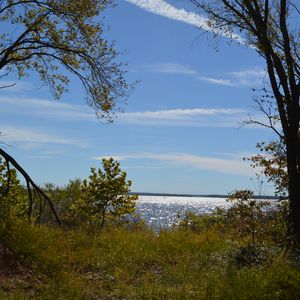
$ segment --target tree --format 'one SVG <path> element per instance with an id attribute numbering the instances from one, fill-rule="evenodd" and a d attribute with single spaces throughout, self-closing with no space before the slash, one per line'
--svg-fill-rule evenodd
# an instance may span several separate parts
<path id="1" fill-rule="evenodd" d="M 199 9 L 206 13 L 209 21 L 206 23 L 216 32 L 223 29 L 229 37 L 234 37 L 233 32 L 237 30 L 242 37 L 245 44 L 255 49 L 260 56 L 265 60 L 266 66 L 270 81 L 271 88 L 278 113 L 282 130 L 283 141 L 285 145 L 287 164 L 288 188 L 290 207 L 290 220 L 295 237 L 300 243 L 300 139 L 299 130 L 300 110 L 299 106 L 300 94 L 300 58 L 299 35 L 299 25 L 295 20 L 300 16 L 300 8 L 293 1 L 279 0 L 207 0 L 189 0 Z"/>
<path id="2" fill-rule="evenodd" d="M 76 200 L 71 207 L 74 212 L 80 215 L 90 223 L 98 225 L 102 228 L 107 220 L 120 222 L 128 215 L 134 212 L 135 208 L 135 202 L 138 198 L 137 195 L 130 195 L 131 180 L 126 181 L 126 172 L 120 169 L 120 163 L 111 159 L 102 159 L 103 170 L 99 169 L 91 168 L 91 175 L 89 176 L 89 180 L 84 180 L 81 187 L 81 195 L 80 199 Z"/>
<path id="3" fill-rule="evenodd" d="M 243 160 L 249 160 L 253 168 L 260 167 L 264 175 L 268 178 L 268 182 L 273 182 L 275 189 L 275 195 L 276 195 L 283 199 L 286 199 L 288 190 L 288 179 L 286 167 L 287 165 L 285 145 L 281 140 L 275 140 L 268 143 L 263 142 L 257 143 L 256 148 L 261 152 Z"/>
<path id="4" fill-rule="evenodd" d="M 0 220 L 4 220 L 8 218 L 13 215 L 17 217 L 22 217 L 26 216 L 28 209 L 28 202 L 27 202 L 24 194 L 24 190 L 21 185 L 17 177 L 16 169 L 11 169 L 10 172 L 7 169 L 7 167 L 0 157 L 0 203 L 1 207 L 0 212 Z"/>
<path id="5" fill-rule="evenodd" d="M 101 18 L 101 14 L 112 1 L 108 0 L 71 0 L 67 1 L 55 0 L 40 1 L 36 0 L 22 0 L 16 1 L 0 0 L 0 20 L 8 30 L 1 35 L 0 48 L 0 69 L 9 72 L 16 70 L 20 79 L 31 70 L 37 72 L 42 82 L 49 86 L 52 93 L 58 99 L 65 90 L 69 82 L 68 75 L 75 75 L 81 82 L 86 92 L 87 103 L 94 108 L 99 116 L 109 113 L 116 105 L 116 97 L 124 96 L 128 86 L 123 78 L 124 73 L 115 62 L 116 52 L 111 44 L 102 37 L 103 29 L 100 24 L 96 22 L 96 18 Z"/>
<path id="6" fill-rule="evenodd" d="M 43 186 L 43 190 L 49 197 L 52 201 L 59 216 L 64 226 L 72 225 L 68 220 L 71 219 L 70 208 L 71 205 L 80 198 L 81 194 L 81 179 L 76 179 L 74 180 L 70 180 L 68 184 L 62 187 L 60 187 L 50 183 L 48 183 Z M 43 216 L 41 217 L 45 218 L 48 216 Z"/>
<path id="7" fill-rule="evenodd" d="M 235 233 L 241 237 L 244 236 L 251 235 L 251 243 L 254 244 L 260 239 L 261 240 L 266 231 L 264 219 L 266 219 L 267 212 L 263 209 L 270 205 L 270 203 L 266 201 L 257 200 L 253 199 L 253 192 L 246 190 L 238 190 L 229 195 L 228 201 L 232 202 L 232 206 L 228 210 L 227 216 L 231 223 L 235 224 Z"/>
<path id="8" fill-rule="evenodd" d="M 256 146 L 260 153 L 247 158 L 242 158 L 245 160 L 250 161 L 252 167 L 254 168 L 258 167 L 262 169 L 262 173 L 267 177 L 268 181 L 273 183 L 275 188 L 275 195 L 281 197 L 281 199 L 286 199 L 288 192 L 288 180 L 287 167 L 286 146 L 283 135 L 279 128 L 278 123 L 280 119 L 276 105 L 274 102 L 274 97 L 271 92 L 264 88 L 263 89 L 263 95 L 254 99 L 258 110 L 265 117 L 265 121 L 258 120 L 254 118 L 249 114 L 249 119 L 241 125 L 259 125 L 273 130 L 278 137 L 268 143 L 264 142 L 257 143 Z"/>
<path id="9" fill-rule="evenodd" d="M 85 90 L 87 103 L 94 109 L 98 117 L 106 117 L 111 121 L 111 114 L 117 107 L 117 99 L 125 97 L 129 87 L 124 78 L 124 74 L 116 60 L 116 52 L 113 45 L 103 38 L 103 27 L 99 21 L 103 12 L 109 5 L 113 4 L 113 0 L 47 0 L 43 1 L 37 0 L 0 0 L 0 21 L 6 29 L 0 35 L 0 64 L 1 78 L 17 70 L 19 79 L 33 71 L 38 74 L 42 82 L 48 86 L 55 98 L 59 98 L 66 90 L 71 76 L 77 77 L 81 82 Z M 29 176 L 6 151 L 0 148 L 0 155 L 5 158 L 8 168 L 11 163 L 25 178 L 28 188 L 32 188 L 45 198 L 51 208 L 50 200 L 36 185 Z M 30 198 L 31 207 L 34 200 L 33 194 L 28 189 Z M 0 88 L 7 88 L 8 84 Z"/>

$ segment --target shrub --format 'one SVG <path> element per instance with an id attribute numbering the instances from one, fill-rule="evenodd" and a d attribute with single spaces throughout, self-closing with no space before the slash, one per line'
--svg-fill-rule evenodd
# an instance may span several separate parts
<path id="1" fill-rule="evenodd" d="M 257 242 L 261 242 L 263 238 L 267 231 L 269 225 L 267 221 L 267 213 L 266 208 L 271 204 L 267 201 L 257 200 L 253 199 L 253 193 L 248 190 L 239 190 L 241 191 L 236 191 L 229 197 L 228 201 L 232 202 L 234 204 L 228 209 L 227 218 L 229 223 L 234 226 L 235 234 L 239 237 L 244 237 L 251 236 L 251 243 L 254 244 Z"/>
<path id="2" fill-rule="evenodd" d="M 24 189 L 21 185 L 18 179 L 16 170 L 12 168 L 8 169 L 6 163 L 3 163 L 0 156 L 0 219 L 4 220 L 8 218 L 12 215 L 19 217 L 19 218 L 23 218 L 27 216 L 28 208 L 28 200 L 25 193 Z"/>
<path id="3" fill-rule="evenodd" d="M 89 176 L 89 180 L 84 180 L 81 186 L 81 193 L 80 198 L 71 205 L 71 209 L 80 220 L 90 225 L 102 228 L 106 222 L 119 223 L 126 221 L 126 216 L 127 216 L 135 211 L 135 202 L 137 199 L 137 195 L 129 195 L 130 191 L 131 181 L 126 179 L 126 172 L 120 169 L 120 163 L 110 159 L 102 159 L 103 170 L 99 169 L 91 168 L 91 175 Z"/>

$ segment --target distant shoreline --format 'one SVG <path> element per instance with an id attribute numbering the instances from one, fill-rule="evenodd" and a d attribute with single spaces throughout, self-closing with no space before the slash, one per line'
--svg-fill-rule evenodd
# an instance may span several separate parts
<path id="1" fill-rule="evenodd" d="M 160 193 L 142 192 L 132 192 L 129 194 L 136 194 L 142 196 L 159 196 L 178 197 L 197 197 L 216 198 L 226 198 L 230 197 L 228 195 L 210 194 L 180 194 L 164 193 Z M 280 198 L 275 196 L 259 195 L 254 195 L 253 198 L 256 199 L 274 199 L 278 200 Z"/>

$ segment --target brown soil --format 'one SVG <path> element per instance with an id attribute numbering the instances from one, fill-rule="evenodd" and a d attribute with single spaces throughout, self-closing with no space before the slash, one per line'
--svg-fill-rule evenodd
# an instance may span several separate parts
<path id="1" fill-rule="evenodd" d="M 40 283 L 40 280 L 34 276 L 33 272 L 22 264 L 14 253 L 7 248 L 7 247 L 0 243 L 0 290 L 7 292 L 13 292 L 17 289 L 22 290 L 29 294 L 35 294 L 37 291 L 37 287 Z"/>

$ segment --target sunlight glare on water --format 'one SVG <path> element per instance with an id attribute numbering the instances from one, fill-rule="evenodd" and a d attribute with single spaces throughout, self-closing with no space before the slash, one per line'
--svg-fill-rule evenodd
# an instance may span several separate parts
<path id="1" fill-rule="evenodd" d="M 209 214 L 213 212 L 216 208 L 220 208 L 227 209 L 231 204 L 224 198 L 202 197 L 194 197 L 172 196 L 150 196 L 140 195 L 137 204 L 137 211 L 141 216 L 151 227 L 158 228 L 170 227 L 176 222 L 178 221 L 178 215 L 183 216 L 186 211 L 191 211 L 198 214 Z"/>

